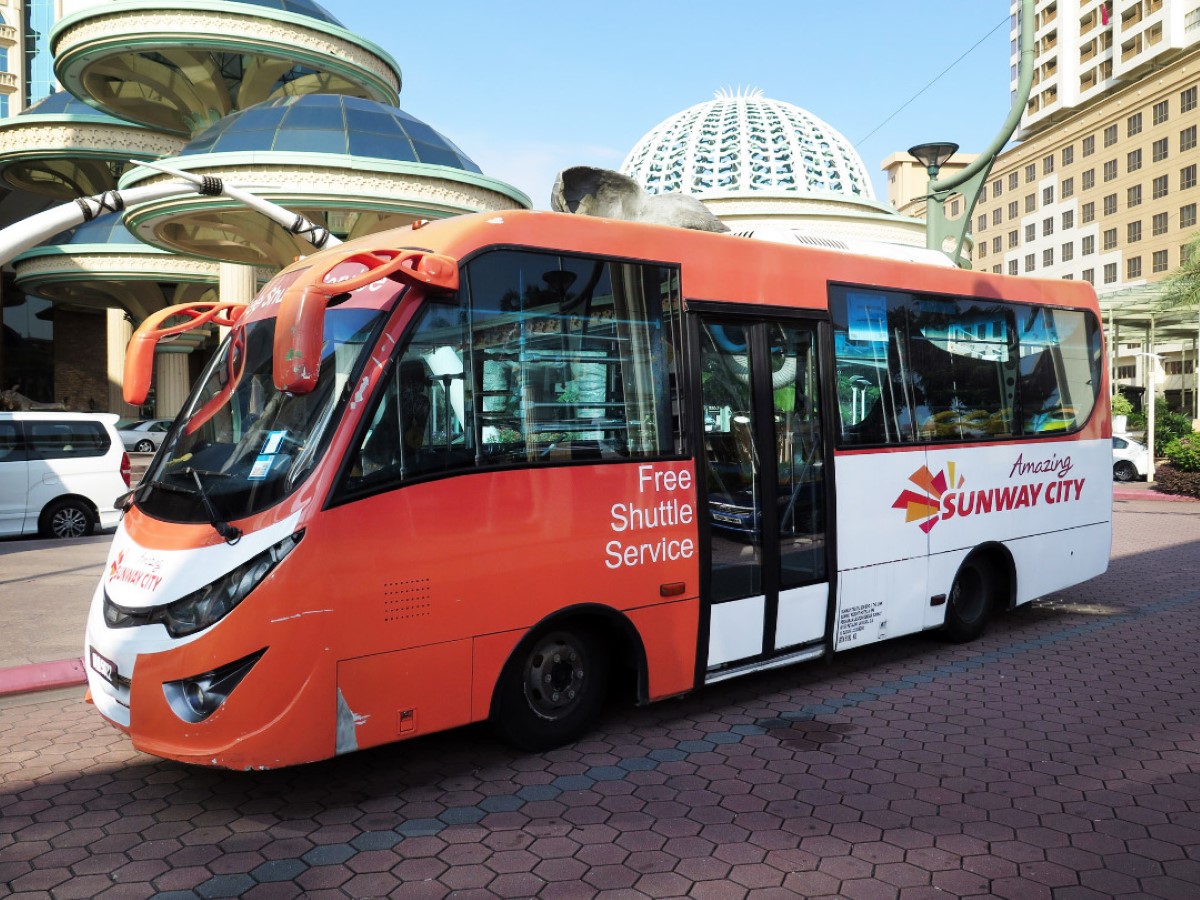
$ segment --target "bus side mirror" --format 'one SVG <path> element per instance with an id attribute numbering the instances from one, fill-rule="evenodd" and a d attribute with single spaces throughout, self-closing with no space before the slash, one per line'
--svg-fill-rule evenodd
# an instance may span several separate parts
<path id="1" fill-rule="evenodd" d="M 319 375 L 324 337 L 324 313 L 332 299 L 352 292 L 388 277 L 413 285 L 421 285 L 438 291 L 456 291 L 459 284 L 458 263 L 451 257 L 410 249 L 383 249 L 371 251 L 355 250 L 331 253 L 310 268 L 284 291 L 277 315 L 273 347 L 273 381 L 278 390 L 292 394 L 308 394 L 315 388 Z M 335 270 L 347 264 L 365 265 L 365 270 L 346 278 L 329 279 L 336 276 Z"/>
<path id="2" fill-rule="evenodd" d="M 127 349 L 122 386 L 123 399 L 128 405 L 139 406 L 145 402 L 153 376 L 155 349 L 159 341 L 168 341 L 185 332 L 210 323 L 225 327 L 234 326 L 247 308 L 247 304 L 239 302 L 209 302 L 175 305 L 156 312 L 143 321 L 134 332 Z M 162 327 L 166 320 L 183 315 L 188 321 L 169 327 Z"/>

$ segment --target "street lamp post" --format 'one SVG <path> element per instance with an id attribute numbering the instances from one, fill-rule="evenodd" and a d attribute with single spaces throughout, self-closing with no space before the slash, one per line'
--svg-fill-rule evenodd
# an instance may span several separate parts
<path id="1" fill-rule="evenodd" d="M 996 157 L 1017 128 L 1032 87 L 1034 72 L 1034 0 L 1021 0 L 1020 19 L 1020 60 L 1018 84 L 1008 116 L 990 145 L 973 162 L 940 182 L 936 177 L 937 172 L 953 152 L 948 153 L 935 167 L 917 153 L 926 149 L 952 147 L 952 144 L 920 144 L 908 151 L 925 165 L 930 175 L 926 198 L 926 247 L 945 253 L 957 265 L 961 265 L 962 253 L 973 212 Z M 962 194 L 966 207 L 961 218 L 952 222 L 946 216 L 945 205 L 950 196 L 956 193 Z"/>

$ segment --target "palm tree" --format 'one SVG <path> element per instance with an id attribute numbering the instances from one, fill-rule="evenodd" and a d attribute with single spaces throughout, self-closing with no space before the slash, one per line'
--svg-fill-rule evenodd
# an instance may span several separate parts
<path id="1" fill-rule="evenodd" d="M 1184 245 L 1181 252 L 1182 260 L 1180 266 L 1163 281 L 1164 289 L 1160 297 L 1160 306 L 1164 309 L 1175 309 L 1200 306 L 1200 235 L 1196 235 L 1189 243 Z"/>

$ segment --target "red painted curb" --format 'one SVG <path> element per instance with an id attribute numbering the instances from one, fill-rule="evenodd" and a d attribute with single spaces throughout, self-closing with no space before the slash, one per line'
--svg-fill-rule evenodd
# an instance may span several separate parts
<path id="1" fill-rule="evenodd" d="M 1139 500 L 1173 502 L 1197 502 L 1195 498 L 1186 496 L 1161 493 L 1157 491 L 1146 489 L 1139 490 L 1114 490 L 1113 494 L 1114 500 Z"/>
<path id="2" fill-rule="evenodd" d="M 39 691 L 84 684 L 87 679 L 82 659 L 76 658 L 0 669 L 0 696 Z"/>

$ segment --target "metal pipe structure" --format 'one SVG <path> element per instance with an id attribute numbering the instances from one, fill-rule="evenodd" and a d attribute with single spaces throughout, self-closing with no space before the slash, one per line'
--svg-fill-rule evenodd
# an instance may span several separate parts
<path id="1" fill-rule="evenodd" d="M 112 190 L 77 199 L 26 218 L 0 230 L 0 265 L 6 264 L 19 254 L 40 244 L 56 234 L 104 215 L 123 212 L 128 206 L 194 193 L 211 196 L 226 195 L 261 213 L 293 234 L 303 237 L 317 249 L 340 245 L 342 241 L 308 219 L 213 176 L 199 176 L 154 163 L 141 162 L 141 165 L 184 179 L 182 183 L 173 181 L 122 190 Z"/>

